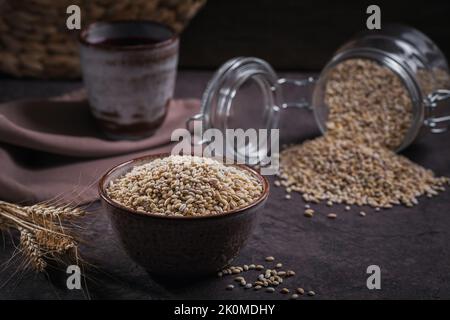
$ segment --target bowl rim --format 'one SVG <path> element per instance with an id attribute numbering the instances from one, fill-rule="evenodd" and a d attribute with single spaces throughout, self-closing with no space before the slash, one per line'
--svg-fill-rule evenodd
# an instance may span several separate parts
<path id="1" fill-rule="evenodd" d="M 260 181 L 263 186 L 263 191 L 259 197 L 253 202 L 244 207 L 218 214 L 199 216 L 170 216 L 137 210 L 129 208 L 115 201 L 108 196 L 106 192 L 105 180 L 114 172 L 122 168 L 129 166 L 132 168 L 132 164 L 138 162 L 148 159 L 154 159 L 167 157 L 171 155 L 170 153 L 158 153 L 156 154 L 151 154 L 135 158 L 118 164 L 109 169 L 105 174 L 103 174 L 98 183 L 98 191 L 100 198 L 106 202 L 110 206 L 128 213 L 151 218 L 175 220 L 193 220 L 191 219 L 200 220 L 207 219 L 222 218 L 239 214 L 244 214 L 247 210 L 260 204 L 268 198 L 270 187 L 269 183 L 266 177 L 257 172 L 255 169 L 243 164 L 230 164 L 233 166 L 246 170 L 255 176 Z"/>

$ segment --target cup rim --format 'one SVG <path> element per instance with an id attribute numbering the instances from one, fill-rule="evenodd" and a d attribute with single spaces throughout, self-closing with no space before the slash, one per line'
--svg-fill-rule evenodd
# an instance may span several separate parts
<path id="1" fill-rule="evenodd" d="M 171 155 L 170 153 L 159 153 L 157 154 L 146 155 L 123 162 L 110 168 L 100 179 L 98 185 L 98 191 L 101 198 L 103 200 L 108 204 L 117 209 L 124 211 L 128 213 L 151 218 L 175 220 L 189 220 L 193 219 L 197 220 L 222 218 L 233 215 L 244 214 L 247 210 L 260 204 L 268 198 L 270 187 L 268 180 L 254 169 L 246 165 L 240 164 L 230 164 L 233 166 L 246 170 L 255 176 L 261 183 L 263 187 L 263 191 L 259 197 L 253 202 L 244 207 L 218 214 L 199 216 L 170 216 L 136 210 L 125 206 L 115 201 L 108 196 L 106 192 L 105 180 L 114 172 L 124 167 L 131 166 L 133 163 L 140 162 L 147 159 L 154 159 L 167 157 Z"/>
<path id="2" fill-rule="evenodd" d="M 89 47 L 107 50 L 122 51 L 135 51 L 147 49 L 153 49 L 158 48 L 165 47 L 170 45 L 178 40 L 178 36 L 175 30 L 169 25 L 158 22 L 151 20 L 129 20 L 125 19 L 123 20 L 113 20 L 111 21 L 107 20 L 92 22 L 79 33 L 78 40 L 80 44 L 84 46 Z M 169 38 L 159 42 L 126 46 L 121 46 L 109 44 L 101 43 L 93 43 L 87 40 L 90 31 L 94 28 L 100 25 L 105 25 L 108 24 L 112 25 L 123 24 L 143 24 L 162 27 L 168 30 L 172 34 Z"/>

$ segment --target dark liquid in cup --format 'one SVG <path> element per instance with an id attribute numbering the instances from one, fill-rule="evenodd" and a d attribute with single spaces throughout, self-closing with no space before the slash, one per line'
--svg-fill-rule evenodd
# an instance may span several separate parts
<path id="1" fill-rule="evenodd" d="M 119 47 L 117 46 L 125 47 L 132 46 L 145 45 L 149 45 L 158 43 L 163 41 L 165 40 L 151 38 L 147 37 L 125 37 L 121 38 L 114 38 L 104 39 L 97 42 L 95 44 L 113 46 Z"/>

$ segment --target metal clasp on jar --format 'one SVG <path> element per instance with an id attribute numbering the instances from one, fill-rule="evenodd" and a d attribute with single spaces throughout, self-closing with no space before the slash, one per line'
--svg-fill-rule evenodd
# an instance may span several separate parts
<path id="1" fill-rule="evenodd" d="M 450 98 L 450 90 L 443 89 L 439 89 L 431 93 L 424 99 L 424 103 L 427 109 L 428 113 L 428 117 L 424 122 L 427 127 L 429 127 L 432 133 L 441 133 L 447 131 L 449 127 L 450 119 L 450 115 L 444 116 L 435 116 L 434 114 L 439 102 L 446 100 Z"/>

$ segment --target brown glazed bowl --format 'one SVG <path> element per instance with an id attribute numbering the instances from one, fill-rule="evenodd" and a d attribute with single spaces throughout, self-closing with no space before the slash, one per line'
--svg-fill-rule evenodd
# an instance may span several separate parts
<path id="1" fill-rule="evenodd" d="M 269 192 L 269 185 L 267 179 L 249 167 L 242 165 L 236 165 L 252 174 L 260 180 L 263 186 L 263 193 L 255 202 L 246 207 L 222 214 L 206 216 L 182 217 L 174 217 L 142 212 L 127 208 L 114 201 L 107 195 L 106 190 L 109 182 L 125 174 L 135 166 L 148 162 L 153 159 L 168 156 L 168 154 L 141 157 L 118 165 L 106 173 L 99 182 L 99 192 L 102 203 L 110 218 L 112 225 L 120 239 L 125 250 L 132 259 L 152 274 L 173 277 L 200 276 L 214 273 L 226 266 L 236 257 L 251 233 L 255 224 L 258 212 L 266 202 Z"/>

